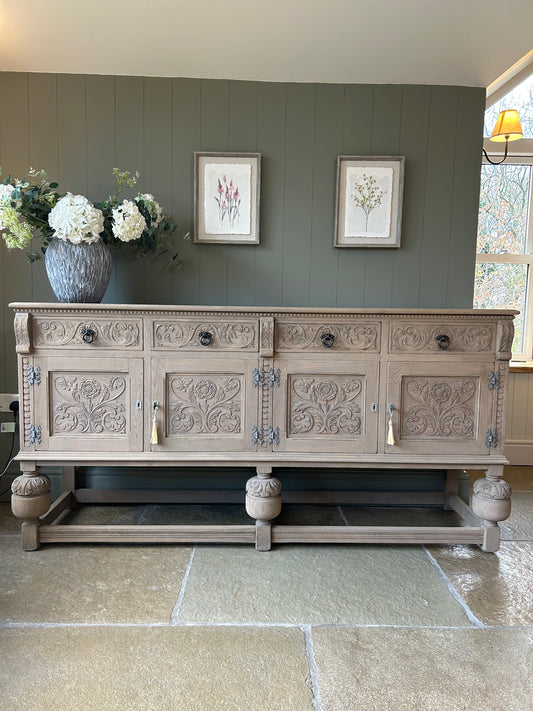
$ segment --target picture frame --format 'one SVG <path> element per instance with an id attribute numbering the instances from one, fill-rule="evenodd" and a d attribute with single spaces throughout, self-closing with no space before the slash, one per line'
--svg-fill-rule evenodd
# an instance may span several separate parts
<path id="1" fill-rule="evenodd" d="M 195 152 L 195 179 L 194 202 L 195 206 L 194 243 L 254 245 L 259 245 L 260 205 L 260 183 L 261 153 Z"/>
<path id="2" fill-rule="evenodd" d="M 334 246 L 339 248 L 360 247 L 377 247 L 400 248 L 405 162 L 405 156 L 339 156 L 337 161 L 336 208 Z"/>

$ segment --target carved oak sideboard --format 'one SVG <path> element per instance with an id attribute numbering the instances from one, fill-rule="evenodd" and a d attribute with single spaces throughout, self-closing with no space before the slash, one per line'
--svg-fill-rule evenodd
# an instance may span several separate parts
<path id="1" fill-rule="evenodd" d="M 515 311 L 194 307 L 13 303 L 19 375 L 21 443 L 18 458 L 22 473 L 13 483 L 13 512 L 22 519 L 23 545 L 27 551 L 52 541 L 180 542 L 201 541 L 254 542 L 259 550 L 268 550 L 273 542 L 440 542 L 480 544 L 486 552 L 499 549 L 499 522 L 510 514 L 510 486 L 503 480 L 505 395 Z M 92 465 L 208 467 L 241 466 L 256 469 L 246 486 L 246 508 L 256 525 L 88 526 L 62 525 L 58 515 L 80 502 L 172 500 L 173 493 L 129 491 L 112 492 L 76 488 L 75 467 Z M 458 512 L 464 525 L 447 527 L 309 526 L 276 525 L 275 520 L 281 509 L 281 482 L 272 474 L 279 467 L 376 468 L 394 471 L 431 469 L 448 471 L 443 492 L 407 492 L 401 502 L 416 505 L 433 503 Z M 63 466 L 64 492 L 50 508 L 49 480 L 38 469 L 45 464 Z M 458 496 L 458 473 L 464 469 L 480 469 L 486 475 L 476 481 L 470 506 Z M 398 494 L 361 492 L 361 503 L 398 504 Z"/>

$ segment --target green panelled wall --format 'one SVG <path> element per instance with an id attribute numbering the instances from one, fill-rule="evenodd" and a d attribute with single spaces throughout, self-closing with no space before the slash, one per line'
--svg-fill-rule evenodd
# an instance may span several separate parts
<path id="1" fill-rule="evenodd" d="M 161 264 L 117 256 L 106 302 L 312 306 L 470 307 L 472 300 L 475 241 L 485 91 L 479 88 L 433 86 L 290 84 L 211 80 L 8 73 L 0 73 L 0 163 L 5 174 L 23 175 L 29 166 L 46 169 L 51 179 L 57 179 L 62 189 L 100 199 L 113 190 L 112 168 L 141 171 L 140 188 L 157 196 L 184 234 L 193 227 L 193 151 L 198 150 L 258 152 L 262 153 L 261 230 L 259 246 L 196 245 L 183 242 L 184 269 L 173 275 L 164 272 Z M 338 155 L 405 155 L 406 163 L 401 249 L 334 249 L 333 244 L 336 161 Z M 41 262 L 29 267 L 21 251 L 8 252 L 3 243 L 0 252 L 2 315 L 0 322 L 1 360 L 0 393 L 16 388 L 12 316 L 6 305 L 11 300 L 54 300 Z"/>
<path id="2" fill-rule="evenodd" d="M 178 224 L 180 235 L 192 230 L 194 150 L 256 152 L 262 153 L 261 230 L 259 246 L 198 245 L 182 242 L 183 268 L 173 275 L 165 272 L 161 263 L 131 259 L 117 253 L 106 302 L 284 306 L 403 307 L 471 307 L 472 300 L 485 90 L 480 88 L 427 86 L 256 83 L 239 81 L 10 73 L 0 73 L 0 163 L 4 173 L 22 177 L 30 166 L 44 170 L 66 190 L 98 200 L 114 190 L 113 167 L 140 172 L 139 190 L 153 193 Z M 401 249 L 334 249 L 333 243 L 336 161 L 338 155 L 404 155 L 406 161 Z M 16 392 L 16 362 L 10 301 L 55 301 L 41 261 L 31 267 L 20 250 L 8 251 L 0 239 L 0 392 Z M 8 436 L 0 439 L 0 460 L 7 458 Z"/>

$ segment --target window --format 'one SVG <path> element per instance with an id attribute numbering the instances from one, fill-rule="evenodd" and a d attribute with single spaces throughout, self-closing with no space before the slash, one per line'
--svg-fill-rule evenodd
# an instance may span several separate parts
<path id="1" fill-rule="evenodd" d="M 521 311 L 515 322 L 515 338 L 513 344 L 513 359 L 532 359 L 533 355 L 533 139 L 533 73 L 500 100 L 487 108 L 485 116 L 485 134 L 490 135 L 499 111 L 505 108 L 518 108 L 525 139 L 509 144 L 509 156 L 503 165 L 492 165 L 486 162 L 482 164 L 474 300 L 474 308 L 512 308 Z M 495 153 L 494 148 L 503 145 L 493 143 L 486 146 L 489 155 Z"/>

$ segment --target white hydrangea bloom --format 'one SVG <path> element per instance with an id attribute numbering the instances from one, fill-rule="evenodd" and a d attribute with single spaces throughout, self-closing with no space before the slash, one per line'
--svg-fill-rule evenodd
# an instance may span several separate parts
<path id="1" fill-rule="evenodd" d="M 75 244 L 97 242 L 100 238 L 100 234 L 104 228 L 104 218 L 102 212 L 96 208 L 84 196 L 67 193 L 67 195 L 60 199 L 49 214 L 48 221 L 53 230 L 56 238 L 67 240 Z"/>
<path id="2" fill-rule="evenodd" d="M 136 202 L 142 201 L 145 205 L 150 215 L 153 226 L 157 227 L 160 223 L 163 217 L 163 211 L 160 205 L 155 199 L 153 195 L 149 194 L 138 194 L 136 198 L 135 197 Z"/>
<path id="3" fill-rule="evenodd" d="M 10 204 L 11 200 L 11 195 L 15 187 L 9 184 L 0 184 L 0 205 Z"/>
<path id="4" fill-rule="evenodd" d="M 113 219 L 113 225 L 112 230 L 115 237 L 124 242 L 134 241 L 140 238 L 143 232 L 147 227 L 146 222 L 135 203 L 126 199 L 119 206 L 112 211 Z"/>

